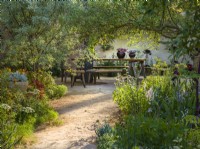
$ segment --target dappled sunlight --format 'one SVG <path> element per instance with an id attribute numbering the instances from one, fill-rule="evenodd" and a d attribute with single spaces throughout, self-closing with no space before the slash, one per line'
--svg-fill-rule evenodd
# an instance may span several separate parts
<path id="1" fill-rule="evenodd" d="M 118 148 L 122 149 L 141 148 L 200 148 L 200 125 L 199 121 L 200 113 L 200 27 L 200 0 L 185 0 L 181 1 L 163 0 L 156 1 L 150 0 L 131 0 L 127 1 L 117 0 L 100 0 L 36 1 L 13 1 L 1 1 L 0 38 L 0 129 L 0 148 L 5 149 L 21 148 L 36 149 L 105 149 Z M 22 138 L 32 137 L 32 133 L 38 139 L 33 145 Z"/>
<path id="2" fill-rule="evenodd" d="M 59 113 L 60 114 L 65 114 L 69 112 L 76 111 L 74 110 L 79 110 L 83 108 L 88 107 L 88 108 L 93 105 L 99 103 L 104 102 L 108 100 L 110 100 L 110 98 L 107 98 L 111 96 L 109 95 L 101 94 L 97 94 L 96 96 L 95 94 L 95 97 L 87 99 L 84 99 L 84 95 L 83 98 L 81 101 L 77 101 L 76 103 L 76 101 L 72 103 L 65 103 L 67 104 L 60 103 L 60 106 L 59 107 L 55 107 L 56 109 Z M 80 96 L 75 97 L 77 96 L 73 97 L 74 99 L 78 97 L 80 98 Z M 87 95 L 87 97 L 92 97 L 88 95 Z"/>

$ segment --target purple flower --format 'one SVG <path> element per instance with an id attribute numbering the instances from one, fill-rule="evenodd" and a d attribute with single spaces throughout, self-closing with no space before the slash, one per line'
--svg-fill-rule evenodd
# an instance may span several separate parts
<path id="1" fill-rule="evenodd" d="M 179 74 L 177 67 L 174 71 L 174 75 L 179 75 L 180 73 Z"/>
<path id="2" fill-rule="evenodd" d="M 136 53 L 136 50 L 129 50 L 128 53 Z"/>
<path id="3" fill-rule="evenodd" d="M 190 72 L 191 70 L 192 72 L 193 68 L 192 64 L 187 64 L 187 68 Z"/>
<path id="4" fill-rule="evenodd" d="M 120 52 L 125 53 L 127 50 L 128 49 L 122 48 L 118 48 L 117 51 Z"/>

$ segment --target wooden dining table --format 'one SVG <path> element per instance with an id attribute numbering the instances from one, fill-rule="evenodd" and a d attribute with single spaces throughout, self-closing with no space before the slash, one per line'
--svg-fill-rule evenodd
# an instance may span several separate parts
<path id="1" fill-rule="evenodd" d="M 144 78 L 146 77 L 145 72 L 145 70 L 144 63 L 146 59 L 138 59 L 132 58 L 124 59 L 126 58 L 121 59 L 111 58 L 100 58 L 96 59 L 93 59 L 93 62 L 106 62 L 104 61 L 112 62 L 116 61 L 123 62 L 128 62 L 128 66 L 102 66 L 96 65 L 98 66 L 93 66 L 93 68 L 91 69 L 86 70 L 87 73 L 89 73 L 88 78 L 89 81 L 92 74 L 94 77 L 94 84 L 96 84 L 96 79 L 100 72 L 101 73 L 105 73 L 112 72 L 121 73 L 123 70 L 123 68 L 127 68 L 130 70 L 128 71 L 133 70 L 135 78 L 136 76 L 137 78 L 139 74 L 140 75 L 141 72 L 143 72 L 143 76 Z M 135 65 L 138 64 L 140 65 L 140 70 L 139 68 L 138 73 L 136 73 L 136 69 L 137 69 Z"/>
<path id="2" fill-rule="evenodd" d="M 115 73 L 122 73 L 124 68 L 134 72 L 134 76 L 137 76 L 136 69 L 137 71 L 136 64 L 139 64 L 140 66 L 139 73 L 140 75 L 141 71 L 144 78 L 146 77 L 144 64 L 146 59 L 134 58 L 121 58 L 123 59 L 115 58 L 97 58 L 92 60 L 92 67 L 88 69 L 86 68 L 83 69 L 84 71 L 85 72 L 80 74 L 84 74 L 87 73 L 88 75 L 87 79 L 90 80 L 90 78 L 93 74 L 94 77 L 93 81 L 96 85 L 96 81 L 97 75 L 99 78 L 99 74 L 104 73 L 114 72 Z M 105 61 L 110 62 L 119 62 L 119 64 L 116 66 L 108 66 L 98 65 L 94 65 L 95 62 L 107 62 Z M 66 83 L 66 70 L 62 68 L 63 72 L 61 76 L 61 80 L 62 82 L 64 77 Z M 127 62 L 127 65 L 120 65 L 120 63 L 123 63 L 123 62 Z M 72 61 L 76 59 L 71 59 Z M 72 81 L 72 85 L 73 83 L 75 81 Z M 84 84 L 85 86 L 85 83 Z"/>

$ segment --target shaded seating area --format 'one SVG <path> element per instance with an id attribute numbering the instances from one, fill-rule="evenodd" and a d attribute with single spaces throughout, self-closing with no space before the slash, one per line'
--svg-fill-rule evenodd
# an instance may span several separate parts
<path id="1" fill-rule="evenodd" d="M 130 75 L 131 70 L 133 73 L 132 75 L 136 77 L 136 74 L 140 76 L 141 74 L 144 78 L 146 77 L 145 73 L 145 69 L 144 65 L 145 59 L 135 59 L 131 58 L 133 59 L 94 59 L 91 63 L 87 62 L 84 63 L 84 68 L 83 65 L 79 67 L 73 64 L 73 59 L 71 63 L 72 63 L 71 67 L 65 68 L 67 67 L 63 67 L 62 72 L 61 81 L 66 83 L 67 81 L 67 77 L 70 77 L 71 79 L 71 87 L 73 87 L 74 86 L 77 79 L 80 79 L 84 87 L 86 87 L 86 83 L 92 83 L 92 81 L 95 85 L 97 82 L 97 76 L 99 80 L 101 74 L 110 73 L 119 73 L 121 74 L 127 71 L 128 71 Z M 104 66 L 100 64 L 94 66 L 92 65 L 96 62 L 108 62 L 106 61 L 117 62 L 118 62 L 118 65 L 110 66 Z M 135 69 L 135 65 L 136 64 L 141 67 Z M 137 72 L 136 71 L 135 73 L 136 69 L 138 69 Z"/>

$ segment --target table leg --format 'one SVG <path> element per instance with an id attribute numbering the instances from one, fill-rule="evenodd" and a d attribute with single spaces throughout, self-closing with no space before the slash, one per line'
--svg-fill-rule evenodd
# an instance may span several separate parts
<path id="1" fill-rule="evenodd" d="M 141 66 L 143 74 L 143 77 L 146 78 L 146 75 L 144 66 L 144 62 L 141 62 Z"/>
<path id="2" fill-rule="evenodd" d="M 131 62 L 129 62 L 128 72 L 130 76 L 132 73 L 131 74 L 132 69 Z"/>
<path id="3" fill-rule="evenodd" d="M 71 87 L 75 86 L 74 85 L 75 80 L 75 76 L 73 74 L 71 77 Z"/>
<path id="4" fill-rule="evenodd" d="M 61 82 L 63 82 L 64 72 L 63 68 L 62 70 L 61 68 Z"/>
<path id="5" fill-rule="evenodd" d="M 134 77 L 137 77 L 135 66 L 135 62 L 131 62 L 130 65 L 130 71 L 132 68 L 133 72 Z"/>
<path id="6" fill-rule="evenodd" d="M 64 72 L 64 81 L 66 84 L 67 80 L 66 82 L 67 78 L 67 74 L 68 73 Z"/>
<path id="7" fill-rule="evenodd" d="M 96 73 L 92 73 L 94 74 L 94 84 L 96 84 L 97 73 L 96 75 Z"/>
<path id="8" fill-rule="evenodd" d="M 84 73 L 81 73 L 82 77 L 82 82 L 84 87 L 86 87 L 85 82 Z"/>
<path id="9" fill-rule="evenodd" d="M 88 72 L 88 83 L 90 83 L 91 77 L 91 72 Z"/>

